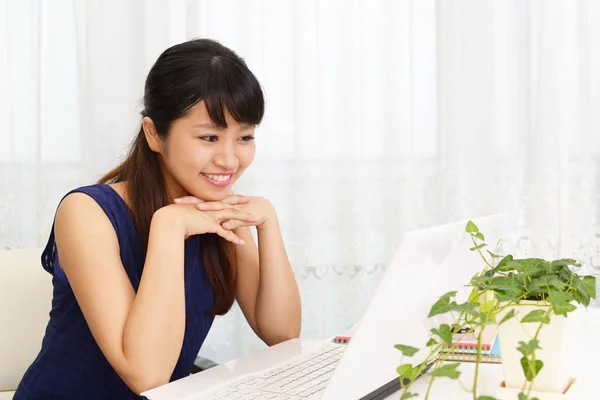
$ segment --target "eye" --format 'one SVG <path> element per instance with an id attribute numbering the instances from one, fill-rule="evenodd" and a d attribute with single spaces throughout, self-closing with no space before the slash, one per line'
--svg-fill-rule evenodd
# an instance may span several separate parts
<path id="1" fill-rule="evenodd" d="M 243 142 L 250 142 L 254 140 L 255 138 L 255 137 L 251 135 L 247 135 L 247 136 L 242 137 L 239 139 Z"/>
<path id="2" fill-rule="evenodd" d="M 209 142 L 216 142 L 218 139 L 219 138 L 215 135 L 205 135 L 207 136 L 202 136 L 198 138 L 200 139 Z"/>

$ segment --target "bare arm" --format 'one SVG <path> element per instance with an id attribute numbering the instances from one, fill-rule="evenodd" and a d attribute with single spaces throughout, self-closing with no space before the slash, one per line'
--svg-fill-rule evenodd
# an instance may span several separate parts
<path id="1" fill-rule="evenodd" d="M 178 236 L 161 221 L 153 220 L 150 232 L 149 248 L 137 296 L 134 291 L 121 262 L 117 237 L 112 225 L 97 203 L 85 194 L 75 193 L 66 197 L 58 208 L 55 225 L 55 234 L 60 264 L 65 272 L 92 333 L 107 360 L 130 388 L 137 393 L 167 382 L 177 361 L 183 339 L 185 316 L 183 273 L 183 235 Z"/>
<path id="2" fill-rule="evenodd" d="M 103 354 L 125 383 L 137 394 L 168 382 L 179 357 L 184 335 L 185 323 L 184 260 L 184 240 L 187 236 L 210 232 L 214 232 L 234 242 L 238 240 L 233 233 L 224 231 L 216 221 L 207 215 L 187 206 L 167 206 L 155 213 L 151 224 L 148 249 L 139 287 L 136 295 L 121 262 L 118 240 L 112 224 L 96 202 L 85 194 L 75 193 L 66 197 L 58 208 L 55 225 L 55 234 L 60 264 L 67 276 L 88 325 Z"/>
<path id="3" fill-rule="evenodd" d="M 301 304 L 298 288 L 285 249 L 276 215 L 274 210 L 257 229 L 258 235 L 258 249 L 248 227 L 240 227 L 235 230 L 236 234 L 245 241 L 246 245 L 237 248 L 238 276 L 236 286 L 236 297 L 240 306 L 250 325 L 260 338 L 268 345 L 273 345 L 283 341 L 298 337 L 301 329 Z"/>

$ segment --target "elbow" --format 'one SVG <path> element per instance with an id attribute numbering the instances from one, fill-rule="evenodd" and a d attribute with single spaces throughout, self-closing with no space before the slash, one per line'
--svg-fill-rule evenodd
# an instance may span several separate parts
<path id="1" fill-rule="evenodd" d="M 284 342 L 290 340 L 299 338 L 299 333 L 297 334 L 285 334 L 275 337 L 273 346 L 275 344 L 276 344 Z"/>
<path id="2" fill-rule="evenodd" d="M 141 372 L 130 374 L 127 376 L 122 377 L 125 383 L 135 394 L 139 395 L 142 393 L 147 391 L 169 383 L 170 378 L 164 374 L 156 374 L 148 373 L 148 371 L 139 371 Z"/>
<path id="3" fill-rule="evenodd" d="M 263 342 L 269 346 L 273 346 L 286 341 L 299 338 L 301 331 L 302 320 L 300 311 L 296 314 L 288 314 L 286 318 L 279 318 L 271 316 L 270 318 L 260 318 L 264 316 L 257 313 L 256 322 L 254 326 L 256 332 Z"/>
<path id="4" fill-rule="evenodd" d="M 263 338 L 264 342 L 269 346 L 273 346 L 280 343 L 290 340 L 299 338 L 300 334 L 300 327 L 296 328 L 281 330 L 276 332 L 272 332 Z"/>

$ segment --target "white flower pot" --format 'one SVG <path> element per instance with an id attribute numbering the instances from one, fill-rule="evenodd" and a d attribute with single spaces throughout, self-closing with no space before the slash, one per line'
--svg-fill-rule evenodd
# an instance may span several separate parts
<path id="1" fill-rule="evenodd" d="M 572 382 L 576 369 L 575 359 L 577 354 L 577 349 L 582 343 L 578 338 L 581 325 L 580 314 L 581 309 L 569 313 L 568 318 L 561 316 L 552 316 L 549 324 L 545 324 L 541 329 L 538 339 L 540 349 L 536 350 L 536 360 L 540 360 L 544 363 L 542 369 L 534 380 L 533 390 L 538 392 L 555 393 L 564 393 Z M 533 338 L 540 323 L 523 323 L 519 322 L 530 312 L 540 308 L 540 303 L 525 300 L 522 305 L 514 307 L 516 315 L 499 326 L 498 330 L 504 377 L 504 387 L 512 389 L 521 389 L 526 380 L 520 361 L 523 356 L 517 349 L 520 341 L 527 343 Z M 501 321 L 504 315 L 500 315 L 497 322 Z M 505 313 L 510 311 L 511 307 L 506 309 Z"/>

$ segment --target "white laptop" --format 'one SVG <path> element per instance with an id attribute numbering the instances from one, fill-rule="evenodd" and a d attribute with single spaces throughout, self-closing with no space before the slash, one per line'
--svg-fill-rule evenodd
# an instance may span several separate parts
<path id="1" fill-rule="evenodd" d="M 478 254 L 469 250 L 472 245 L 470 236 L 464 232 L 466 221 L 411 232 L 407 234 L 392 260 L 355 332 L 347 345 L 333 343 L 329 341 L 291 340 L 143 393 L 149 400 L 260 399 L 281 400 L 346 399 L 382 399 L 399 389 L 399 381 L 396 369 L 401 363 L 401 353 L 392 346 L 399 343 L 423 348 L 431 328 L 441 321 L 432 321 L 427 318 L 431 305 L 444 293 L 464 287 L 470 277 L 483 268 L 482 260 Z M 506 213 L 473 220 L 486 236 L 487 243 L 491 246 L 510 229 L 510 218 Z M 415 366 L 424 360 L 426 351 L 420 351 L 410 361 Z"/>

